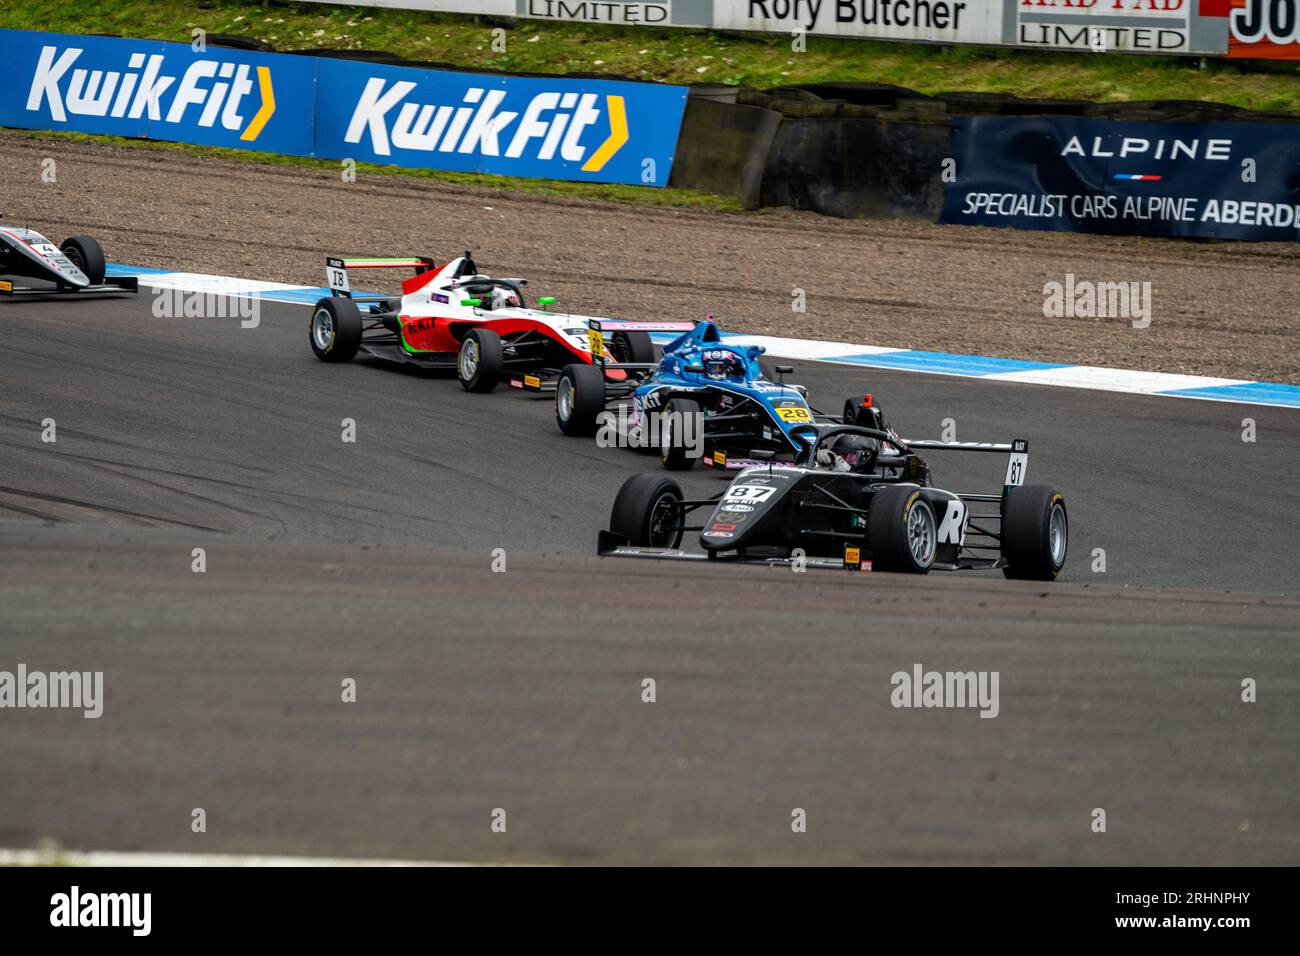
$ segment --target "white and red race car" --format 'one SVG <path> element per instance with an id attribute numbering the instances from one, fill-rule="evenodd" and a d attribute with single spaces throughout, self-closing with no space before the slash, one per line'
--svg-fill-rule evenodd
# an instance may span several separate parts
<path id="1" fill-rule="evenodd" d="M 570 315 L 547 310 L 556 299 L 539 297 L 536 308 L 529 307 L 524 289 L 528 280 L 485 276 L 468 253 L 439 266 L 430 257 L 327 259 L 327 283 L 332 295 L 314 304 L 310 326 L 311 349 L 324 362 L 349 362 L 358 352 L 382 359 L 433 368 L 455 368 L 462 386 L 469 391 L 491 391 L 502 381 L 529 391 L 551 391 L 561 368 L 572 363 L 592 363 L 593 355 L 610 360 L 602 365 L 612 383 L 628 382 L 655 367 L 655 352 L 650 332 L 685 332 L 694 326 L 689 322 L 648 322 Z M 415 269 L 415 275 L 403 281 L 401 297 L 353 294 L 349 280 L 350 269 Z"/>

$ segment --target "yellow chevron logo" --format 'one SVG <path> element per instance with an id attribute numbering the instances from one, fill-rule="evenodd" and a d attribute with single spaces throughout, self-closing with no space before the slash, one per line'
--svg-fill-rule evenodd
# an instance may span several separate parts
<path id="1" fill-rule="evenodd" d="M 275 100 L 269 67 L 259 66 L 256 68 L 262 101 L 261 107 L 240 136 L 240 140 L 251 142 L 256 140 L 275 111 Z"/>
<path id="2" fill-rule="evenodd" d="M 622 96 L 610 95 L 606 97 L 609 113 L 611 131 L 609 136 L 585 163 L 581 166 L 582 171 L 593 172 L 601 170 L 614 155 L 619 151 L 629 138 L 625 102 Z"/>

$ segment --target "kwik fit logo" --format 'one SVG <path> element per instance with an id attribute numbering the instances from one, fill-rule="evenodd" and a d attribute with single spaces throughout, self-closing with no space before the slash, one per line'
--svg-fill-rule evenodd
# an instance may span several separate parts
<path id="1" fill-rule="evenodd" d="M 558 156 L 568 162 L 582 162 L 582 171 L 599 172 L 628 140 L 626 108 L 623 96 L 568 92 L 544 92 L 534 95 L 522 112 L 501 110 L 507 92 L 474 87 L 467 89 L 460 104 L 424 104 L 406 100 L 418 84 L 400 80 L 388 86 L 382 78 L 370 77 L 353 111 L 344 139 L 349 143 L 361 143 L 366 137 L 375 155 L 390 156 L 393 149 L 550 160 Z M 580 142 L 586 132 L 607 126 L 609 132 L 603 143 L 590 153 Z"/>
<path id="2" fill-rule="evenodd" d="M 255 97 L 252 66 L 211 59 L 195 59 L 181 75 L 166 72 L 166 54 L 131 53 L 122 70 L 87 69 L 76 66 L 85 50 L 73 47 L 60 50 L 55 46 L 43 46 L 34 74 L 26 105 L 27 111 L 39 111 L 46 105 L 54 122 L 67 122 L 69 115 L 137 119 L 147 116 L 151 120 L 175 124 L 192 122 L 209 129 L 219 122 L 224 129 L 241 132 L 240 140 L 254 142 L 276 110 L 270 68 L 257 65 Z"/>

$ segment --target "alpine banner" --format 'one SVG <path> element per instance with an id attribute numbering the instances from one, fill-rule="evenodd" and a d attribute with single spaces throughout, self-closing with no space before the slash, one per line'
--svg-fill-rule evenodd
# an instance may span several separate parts
<path id="1" fill-rule="evenodd" d="M 515 176 L 666 186 L 687 97 L 687 88 L 633 82 L 446 72 L 323 58 L 318 63 L 315 153 L 325 158 L 351 158 L 380 163 Z"/>
<path id="2" fill-rule="evenodd" d="M 195 49 L 183 43 L 0 30 L 0 126 L 144 138 L 333 159 L 512 176 L 662 186 L 668 183 L 687 96 L 686 87 L 632 82 L 462 73 L 334 59 L 218 48 Z"/>
<path id="3" fill-rule="evenodd" d="M 1244 240 L 1297 241 L 1300 224 L 1300 126 L 1241 123 L 1156 123 L 1053 117 L 957 117 L 951 121 L 951 155 L 956 165 L 953 180 L 946 185 L 941 223 L 1124 235 L 1203 237 Z"/>

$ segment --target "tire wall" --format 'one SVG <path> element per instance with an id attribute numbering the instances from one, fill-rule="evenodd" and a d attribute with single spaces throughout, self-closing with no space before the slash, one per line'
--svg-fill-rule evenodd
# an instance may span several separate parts
<path id="1" fill-rule="evenodd" d="M 767 159 L 763 180 L 762 205 L 787 206 L 842 218 L 875 217 L 919 217 L 936 220 L 943 202 L 941 163 L 948 154 L 949 132 L 947 125 L 846 118 L 787 118 L 781 125 Z"/>
<path id="2" fill-rule="evenodd" d="M 756 209 L 760 206 L 766 163 L 783 116 L 778 112 L 754 106 L 744 106 L 691 95 L 688 99 L 669 185 L 740 198 L 745 209 Z"/>

